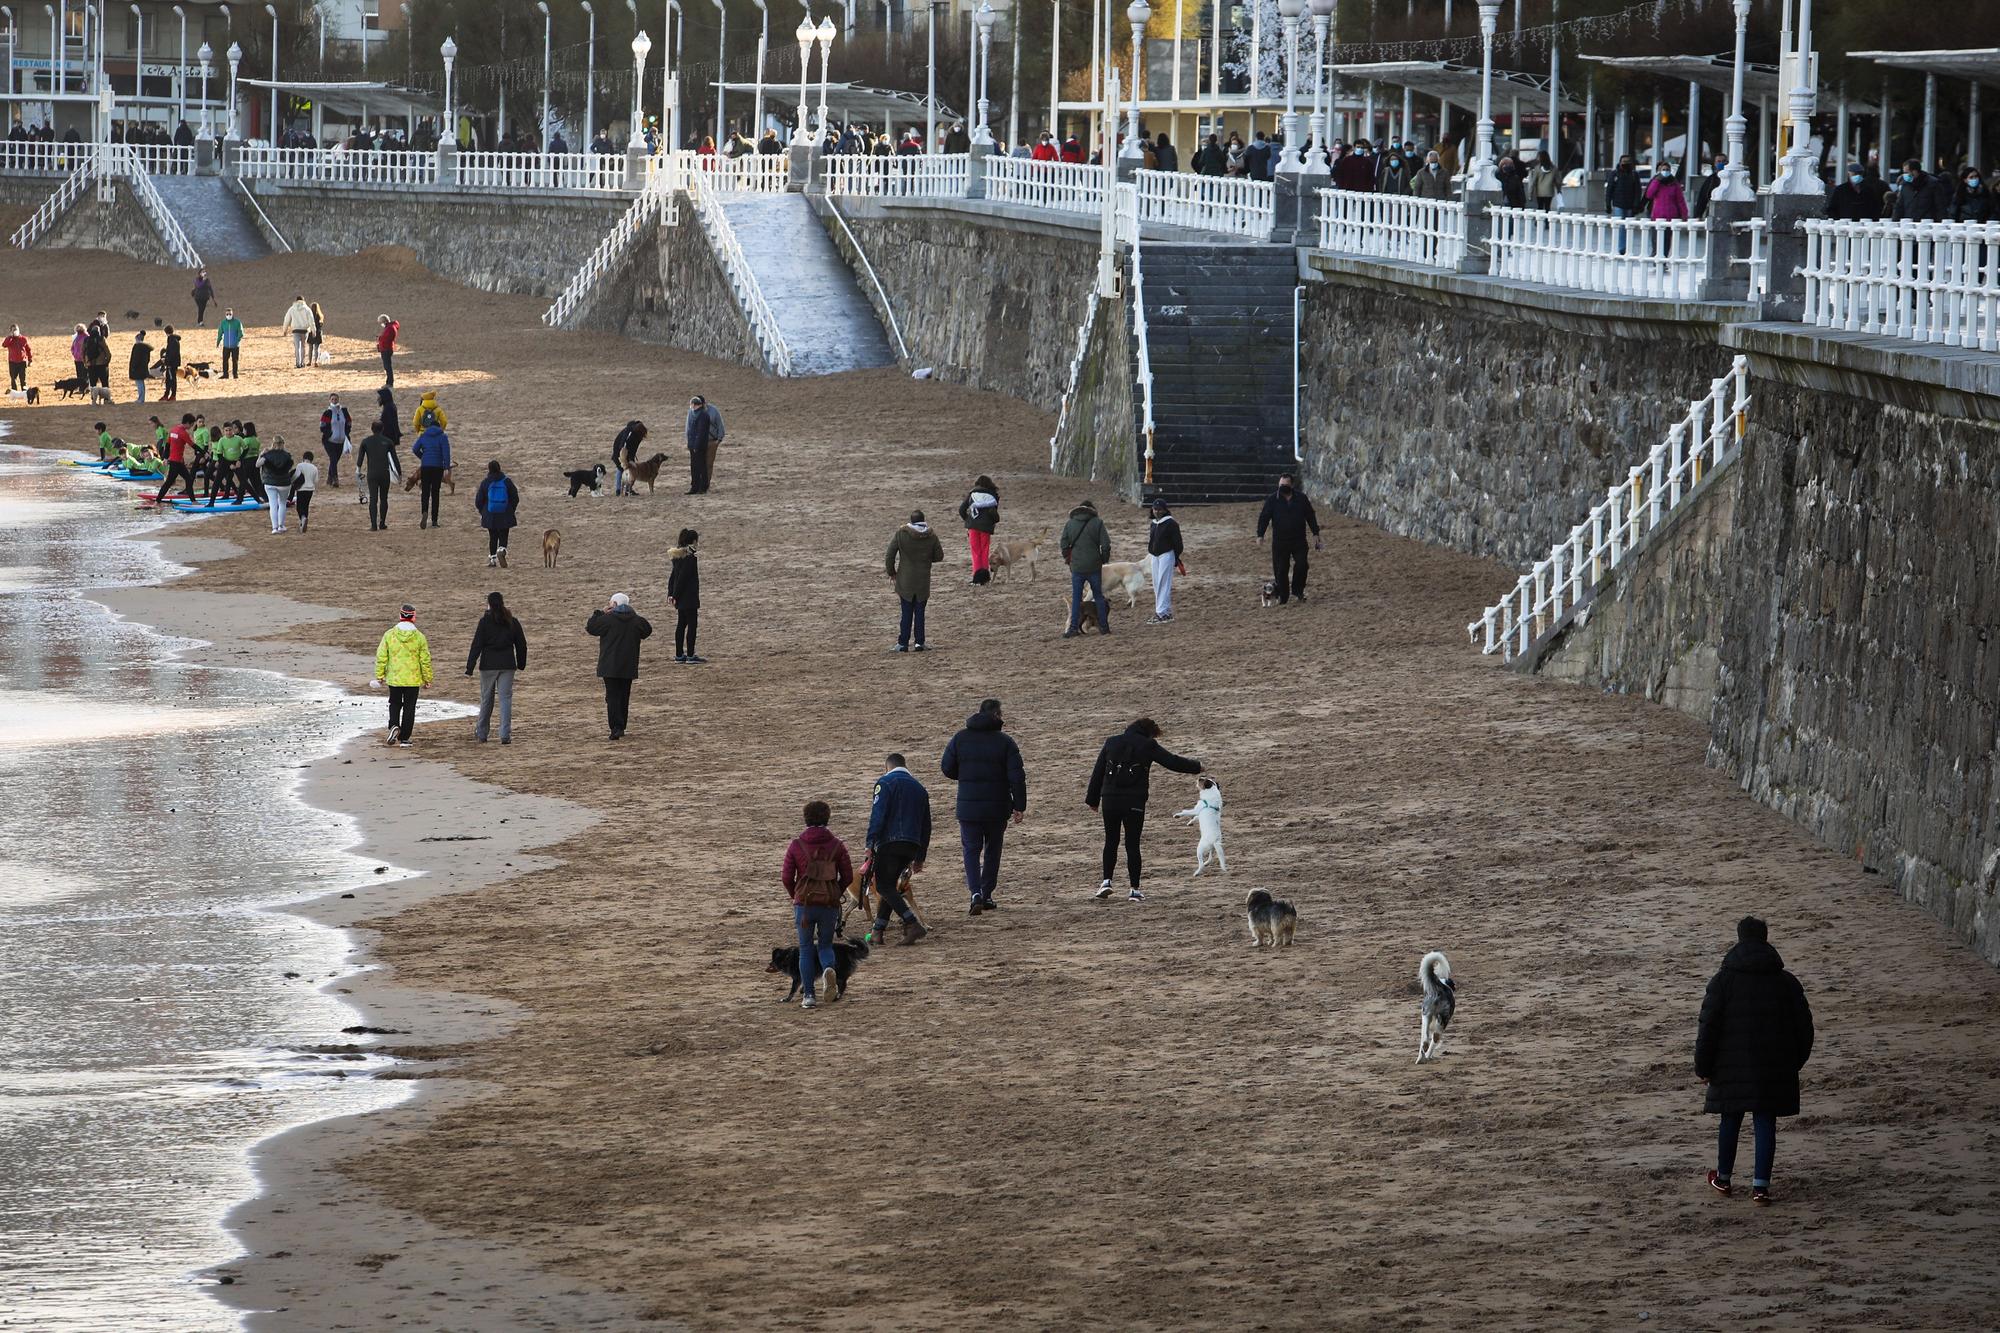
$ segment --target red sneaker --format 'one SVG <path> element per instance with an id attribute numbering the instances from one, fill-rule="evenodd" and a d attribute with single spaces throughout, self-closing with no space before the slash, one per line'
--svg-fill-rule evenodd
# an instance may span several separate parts
<path id="1" fill-rule="evenodd" d="M 1733 1191 L 1731 1183 L 1726 1179 L 1722 1178 L 1716 1170 L 1711 1169 L 1707 1172 L 1706 1181 L 1712 1189 L 1725 1196 L 1731 1195 Z"/>
<path id="2" fill-rule="evenodd" d="M 1753 1186 L 1752 1199 L 1754 1204 L 1763 1205 L 1768 1205 L 1773 1201 L 1769 1187 Z"/>

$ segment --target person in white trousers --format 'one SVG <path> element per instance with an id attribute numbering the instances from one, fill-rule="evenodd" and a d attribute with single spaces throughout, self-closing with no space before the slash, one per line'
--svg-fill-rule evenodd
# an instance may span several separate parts
<path id="1" fill-rule="evenodd" d="M 1152 502 L 1148 546 L 1155 600 L 1155 614 L 1148 624 L 1163 624 L 1172 622 L 1172 588 L 1175 575 L 1184 570 L 1182 533 L 1165 500 L 1157 497 Z"/>

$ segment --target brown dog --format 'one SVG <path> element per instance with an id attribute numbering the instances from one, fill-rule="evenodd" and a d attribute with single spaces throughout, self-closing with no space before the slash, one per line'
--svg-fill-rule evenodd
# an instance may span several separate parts
<path id="1" fill-rule="evenodd" d="M 542 547 L 545 569 L 554 570 L 557 566 L 561 543 L 561 534 L 559 530 L 552 528 L 545 531 Z"/>
<path id="2" fill-rule="evenodd" d="M 630 471 L 634 481 L 634 487 L 627 492 L 632 494 L 637 482 L 643 482 L 647 485 L 649 494 L 652 493 L 662 465 L 669 456 L 664 453 L 657 453 L 645 460 L 633 462 L 630 466 Z"/>
<path id="3" fill-rule="evenodd" d="M 1041 550 L 1045 543 L 1045 537 L 1031 540 L 994 541 L 990 548 L 990 564 L 996 576 L 1002 571 L 1025 565 L 1028 570 L 1028 580 L 1034 582 Z"/>

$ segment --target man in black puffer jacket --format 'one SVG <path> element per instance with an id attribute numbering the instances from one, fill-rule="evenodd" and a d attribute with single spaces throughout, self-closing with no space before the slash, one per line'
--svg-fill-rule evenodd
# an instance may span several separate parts
<path id="1" fill-rule="evenodd" d="M 1162 729 L 1152 719 L 1142 717 L 1103 744 L 1086 793 L 1086 806 L 1102 814 L 1104 827 L 1103 880 L 1093 897 L 1102 899 L 1110 897 L 1121 831 L 1125 842 L 1129 886 L 1128 901 L 1144 902 L 1141 890 L 1141 841 L 1152 765 L 1157 764 L 1176 772 L 1199 775 L 1204 769 L 1200 761 L 1173 754 L 1157 742 Z"/>
<path id="2" fill-rule="evenodd" d="M 960 825 L 964 867 L 971 900 L 970 916 L 995 909 L 993 893 L 996 886 L 1004 837 L 1010 819 L 1017 826 L 1025 817 L 1026 787 L 1023 762 L 1017 744 L 1004 733 L 1000 701 L 988 698 L 946 746 L 939 765 L 944 776 L 958 784 L 956 815 Z"/>
<path id="3" fill-rule="evenodd" d="M 1700 1013 L 1694 1071 L 1707 1086 L 1704 1112 L 1720 1114 L 1717 1168 L 1708 1173 L 1709 1184 L 1720 1193 L 1728 1194 L 1742 1118 L 1747 1111 L 1753 1118 L 1754 1148 L 1753 1201 L 1769 1204 L 1777 1117 L 1798 1115 L 1800 1108 L 1800 1072 L 1810 1055 L 1815 1037 L 1811 1012 L 1800 982 L 1786 970 L 1777 951 L 1769 944 L 1766 922 L 1748 916 L 1738 923 L 1738 941 L 1708 985 Z"/>

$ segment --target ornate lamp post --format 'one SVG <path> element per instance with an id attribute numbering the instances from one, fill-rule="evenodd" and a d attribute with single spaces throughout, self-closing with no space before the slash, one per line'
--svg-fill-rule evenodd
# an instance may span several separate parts
<path id="1" fill-rule="evenodd" d="M 769 43 L 769 16 L 767 0 L 752 0 L 760 12 L 761 28 L 755 68 L 755 90 L 753 102 L 753 117 L 750 137 L 753 145 L 760 143 L 764 132 L 764 80 L 766 56 Z"/>
<path id="2" fill-rule="evenodd" d="M 1300 18 L 1306 7 L 1305 0 L 1278 0 L 1278 7 L 1286 48 L 1286 109 L 1282 124 L 1283 144 L 1278 168 L 1280 172 L 1295 173 L 1300 170 L 1303 160 L 1300 150 L 1299 119 L 1296 107 L 1296 63 L 1298 56 L 1297 32 Z"/>
<path id="3" fill-rule="evenodd" d="M 540 142 L 543 155 L 547 154 L 551 127 L 550 88 L 552 37 L 552 13 L 547 0 L 537 0 L 536 8 L 544 18 L 544 60 L 540 134 Z"/>
<path id="4" fill-rule="evenodd" d="M 644 64 L 651 48 L 650 38 L 642 28 L 634 37 L 631 44 L 634 61 L 634 86 L 630 114 L 631 132 L 627 147 L 628 152 L 644 153 L 646 149 L 642 121 L 642 97 Z"/>
<path id="5" fill-rule="evenodd" d="M 275 5 L 267 3 L 264 7 L 271 20 L 272 30 L 270 61 L 270 76 L 271 80 L 269 142 L 274 148 L 279 146 L 278 123 L 279 119 L 278 64 L 278 45 L 279 33 L 278 16 Z"/>
<path id="6" fill-rule="evenodd" d="M 996 16 L 990 3 L 983 0 L 974 17 L 978 40 L 979 68 L 979 83 L 977 104 L 978 122 L 970 141 L 974 145 L 992 147 L 995 141 L 990 130 L 988 86 L 990 71 L 990 39 Z"/>
<path id="7" fill-rule="evenodd" d="M 210 45 L 205 39 L 196 54 L 200 66 L 201 86 L 202 124 L 201 135 L 204 140 L 212 137 L 212 123 L 208 90 L 208 84 L 213 53 Z"/>
<path id="8" fill-rule="evenodd" d="M 1732 202 L 1754 202 L 1755 194 L 1749 182 L 1749 174 L 1745 161 L 1745 140 L 1747 125 L 1743 104 L 1746 32 L 1752 0 L 1733 0 L 1735 23 L 1734 63 L 1731 112 L 1725 123 L 1727 162 L 1715 198 Z"/>
<path id="9" fill-rule="evenodd" d="M 1143 32 L 1151 17 L 1151 9 L 1146 0 L 1134 0 L 1125 10 L 1132 37 L 1132 81 L 1126 141 L 1119 154 L 1122 159 L 1143 161 L 1144 151 L 1140 144 L 1141 61 L 1143 48 Z"/>
<path id="10" fill-rule="evenodd" d="M 238 74 L 243 52 L 239 43 L 232 42 L 226 54 L 229 70 L 229 105 L 227 122 L 228 136 L 231 141 L 239 141 L 237 120 L 238 108 Z"/>
<path id="11" fill-rule="evenodd" d="M 799 98 L 795 131 L 791 141 L 792 147 L 809 147 L 812 141 L 809 131 L 808 86 L 812 46 L 815 38 L 816 30 L 809 13 L 802 18 L 794 34 L 800 51 Z"/>
<path id="12" fill-rule="evenodd" d="M 818 113 L 818 137 L 823 141 L 828 131 L 828 114 L 827 105 L 830 52 L 837 30 L 830 17 L 823 17 L 815 31 L 815 35 L 819 50 L 821 71 Z"/>
<path id="13" fill-rule="evenodd" d="M 1334 99 L 1334 88 L 1326 83 L 1324 58 L 1336 0 L 1309 0 L 1315 33 L 1313 99 L 1309 127 L 1311 157 L 1300 169 L 1309 174 L 1325 174 L 1324 156 L 1330 115 L 1322 109 L 1322 93 L 1329 111 Z"/>
<path id="14" fill-rule="evenodd" d="M 1816 108 L 1816 85 L 1811 32 L 1812 0 L 1799 0 L 1798 24 L 1791 63 L 1797 80 L 1789 95 L 1792 144 L 1783 161 L 1782 174 L 1772 185 L 1773 193 L 1798 196 L 1820 196 L 1824 189 L 1810 145 L 1811 119 Z"/>
<path id="15" fill-rule="evenodd" d="M 594 70 L 595 48 L 595 12 L 590 0 L 582 0 L 581 7 L 587 16 L 586 73 L 586 109 L 583 129 L 584 151 L 589 152 L 595 151 L 591 146 L 594 142 Z"/>
<path id="16" fill-rule="evenodd" d="M 454 70 L 458 49 L 454 39 L 449 34 L 441 44 L 440 51 L 445 71 L 444 123 L 441 141 L 450 143 L 455 150 L 457 144 L 457 121 L 454 97 Z"/>
<path id="17" fill-rule="evenodd" d="M 1466 191 L 1496 193 L 1501 191 L 1494 155 L 1494 123 L 1492 117 L 1492 92 L 1493 50 L 1500 0 L 1479 0 L 1479 20 L 1482 39 L 1482 83 L 1479 120 L 1477 124 L 1477 151 L 1466 179 Z"/>
<path id="18" fill-rule="evenodd" d="M 717 101 L 714 138 L 718 152 L 723 147 L 725 138 L 727 8 L 724 0 L 713 0 L 719 14 Z"/>
<path id="19" fill-rule="evenodd" d="M 177 126 L 186 119 L 185 93 L 187 53 L 185 44 L 186 34 L 186 14 L 184 6 L 177 4 L 171 8 L 179 22 L 178 50 L 175 81 L 176 115 Z"/>

